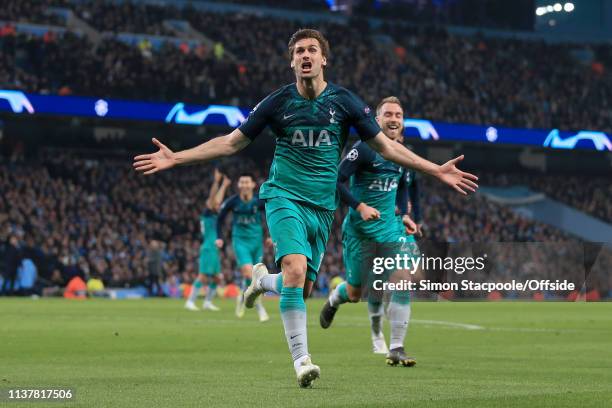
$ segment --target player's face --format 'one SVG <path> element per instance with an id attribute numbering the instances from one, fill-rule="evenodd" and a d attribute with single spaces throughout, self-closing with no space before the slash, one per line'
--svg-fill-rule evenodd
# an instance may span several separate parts
<path id="1" fill-rule="evenodd" d="M 293 52 L 291 66 L 297 78 L 313 78 L 318 77 L 321 73 L 323 68 L 326 64 L 326 59 L 322 54 L 321 47 L 317 39 L 311 38 L 306 38 L 296 42 Z"/>
<path id="2" fill-rule="evenodd" d="M 401 142 L 403 138 L 403 111 L 399 104 L 393 103 L 385 103 L 380 109 L 380 111 L 376 118 L 376 119 L 384 134 L 392 140 Z"/>
<path id="3" fill-rule="evenodd" d="M 255 187 L 255 183 L 254 181 L 251 177 L 247 176 L 243 176 L 239 178 L 238 183 L 238 189 L 241 195 L 245 194 L 249 194 L 252 193 Z"/>

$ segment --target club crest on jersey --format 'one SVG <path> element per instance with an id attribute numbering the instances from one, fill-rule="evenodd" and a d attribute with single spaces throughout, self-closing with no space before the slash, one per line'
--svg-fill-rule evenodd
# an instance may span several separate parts
<path id="1" fill-rule="evenodd" d="M 332 145 L 331 140 L 329 133 L 326 129 L 323 129 L 316 134 L 315 133 L 316 131 L 311 129 L 303 131 L 297 128 L 294 132 L 291 140 L 291 144 L 306 147 L 318 147 L 321 145 Z"/>
<path id="2" fill-rule="evenodd" d="M 335 118 L 334 116 L 336 112 L 331 108 L 330 107 L 329 113 L 331 116 L 330 120 L 330 124 L 332 124 L 337 123 Z"/>

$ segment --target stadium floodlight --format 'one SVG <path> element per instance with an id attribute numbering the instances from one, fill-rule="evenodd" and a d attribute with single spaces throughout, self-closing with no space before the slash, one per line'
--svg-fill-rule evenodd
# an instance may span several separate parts
<path id="1" fill-rule="evenodd" d="M 538 7 L 535 12 L 537 16 L 542 16 L 547 13 L 546 8 L 544 7 Z"/>
<path id="2" fill-rule="evenodd" d="M 555 3 L 553 7 L 553 8 L 555 12 L 559 12 L 562 11 L 563 8 L 561 4 L 559 3 Z"/>
<path id="3" fill-rule="evenodd" d="M 567 13 L 572 12 L 575 8 L 574 4 L 570 2 L 566 3 L 565 2 L 564 9 Z"/>
<path id="4" fill-rule="evenodd" d="M 105 100 L 101 99 L 100 99 L 95 102 L 94 109 L 97 115 L 101 117 L 105 117 L 108 112 L 108 104 Z"/>
<path id="5" fill-rule="evenodd" d="M 498 136 L 498 132 L 496 128 L 494 127 L 488 127 L 486 130 L 486 139 L 490 142 L 494 142 L 497 140 Z"/>
<path id="6" fill-rule="evenodd" d="M 551 5 L 550 5 L 546 6 L 547 13 L 548 12 L 553 12 L 554 10 L 553 6 Z"/>

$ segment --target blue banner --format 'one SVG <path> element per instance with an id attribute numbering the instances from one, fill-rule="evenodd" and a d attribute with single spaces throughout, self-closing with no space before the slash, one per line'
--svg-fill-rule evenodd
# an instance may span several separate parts
<path id="1" fill-rule="evenodd" d="M 14 90 L 0 90 L 0 111 L 24 115 L 44 114 L 51 115 L 123 119 L 160 122 L 188 125 L 221 125 L 236 127 L 248 117 L 248 109 L 225 105 L 190 105 L 182 103 L 157 103 L 85 97 L 30 94 Z M 443 123 L 420 119 L 407 118 L 404 122 L 406 136 L 428 140 L 480 142 L 491 144 L 507 144 L 537 146 L 561 149 L 583 149 L 603 151 L 612 151 L 611 136 L 602 132 L 583 130 L 575 132 L 561 131 L 557 129 L 527 129 Z"/>

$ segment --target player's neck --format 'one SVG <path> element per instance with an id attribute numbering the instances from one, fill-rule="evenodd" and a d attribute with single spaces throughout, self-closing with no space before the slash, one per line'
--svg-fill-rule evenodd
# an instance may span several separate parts
<path id="1" fill-rule="evenodd" d="M 323 92 L 327 85 L 327 83 L 324 79 L 322 75 L 312 78 L 297 78 L 296 84 L 299 94 L 303 97 L 307 99 L 314 100 Z"/>
<path id="2" fill-rule="evenodd" d="M 253 193 L 251 192 L 252 193 L 241 194 L 240 197 L 241 200 L 246 202 L 250 201 L 253 197 Z"/>

